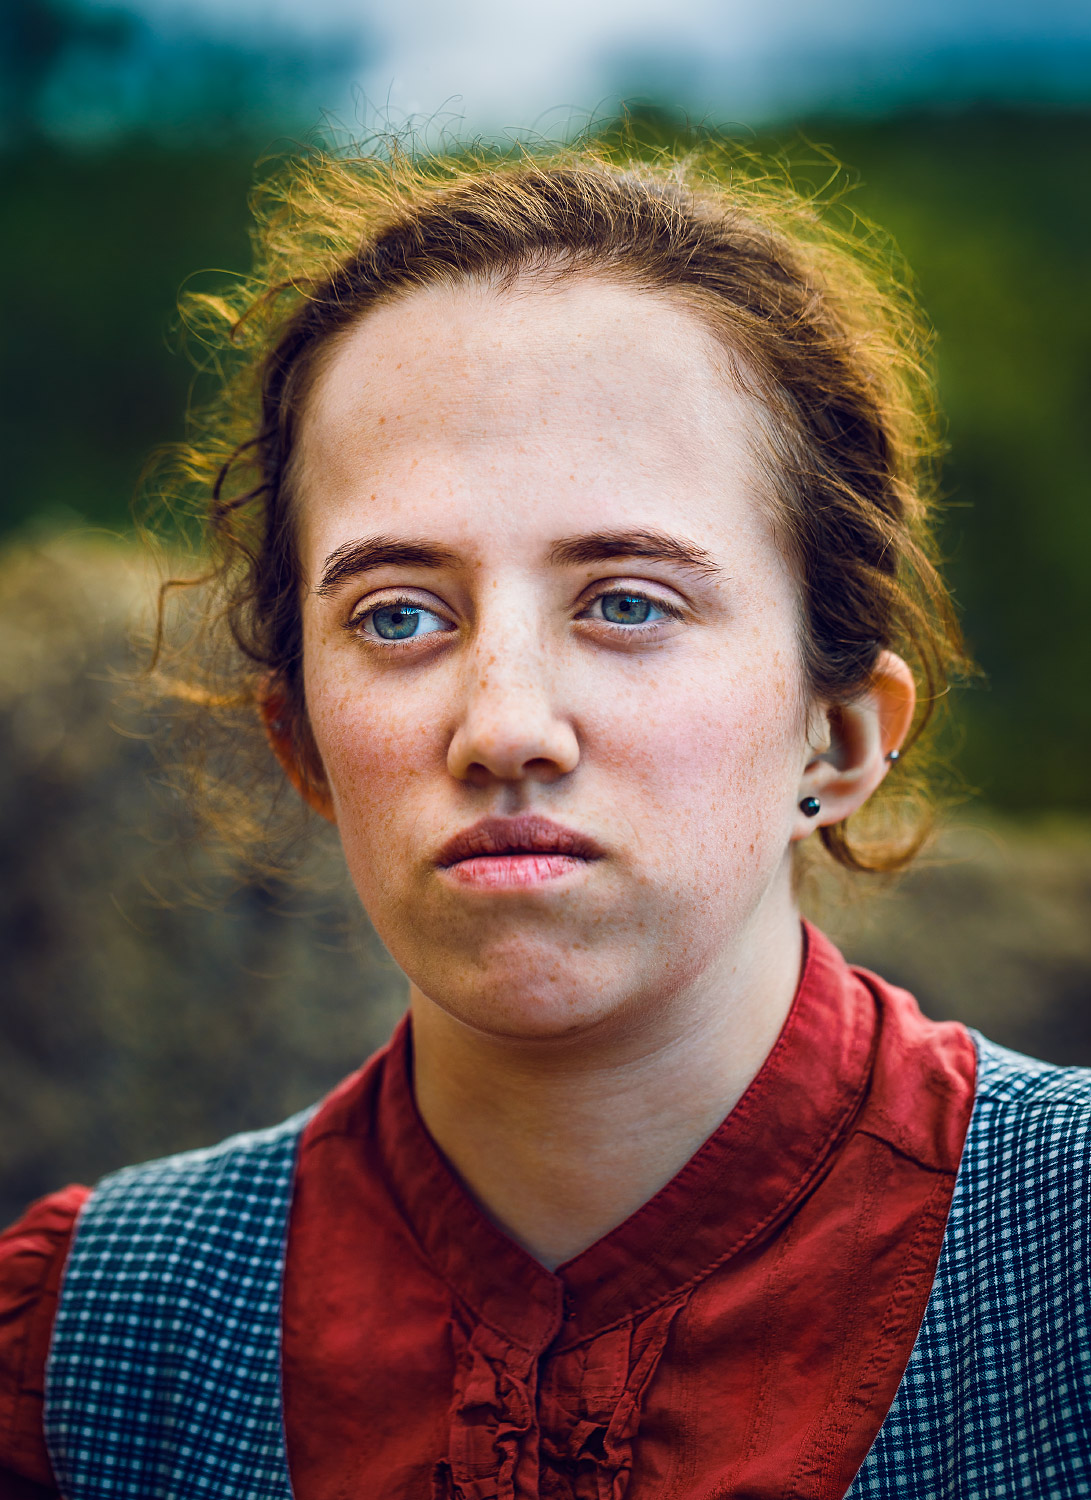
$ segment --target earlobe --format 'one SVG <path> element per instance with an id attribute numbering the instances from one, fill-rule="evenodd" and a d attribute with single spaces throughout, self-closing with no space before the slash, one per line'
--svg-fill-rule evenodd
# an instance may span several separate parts
<path id="1" fill-rule="evenodd" d="M 262 684 L 257 696 L 257 703 L 268 741 L 285 775 L 306 803 L 329 822 L 336 824 L 334 808 L 324 777 L 316 776 L 308 761 L 312 758 L 301 751 L 297 739 L 294 718 L 284 689 L 273 676 Z"/>
<path id="2" fill-rule="evenodd" d="M 828 746 L 814 754 L 806 766 L 799 786 L 797 825 L 791 837 L 801 839 L 817 825 L 840 823 L 860 808 L 883 780 L 911 725 L 916 701 L 915 683 L 909 666 L 892 652 L 881 652 L 866 693 L 848 704 L 832 706 L 825 713 L 829 736 Z M 812 809 L 815 799 L 821 804 L 818 814 Z"/>

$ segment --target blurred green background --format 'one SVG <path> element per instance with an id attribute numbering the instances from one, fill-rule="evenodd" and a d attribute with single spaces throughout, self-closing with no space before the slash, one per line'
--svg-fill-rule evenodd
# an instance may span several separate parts
<path id="1" fill-rule="evenodd" d="M 178 289 L 197 272 L 203 283 L 248 268 L 247 194 L 257 159 L 318 137 L 318 100 L 367 42 L 251 30 L 209 38 L 195 22 L 168 39 L 129 12 L 15 0 L 2 22 L 0 144 L 3 480 L 0 496 L 0 743 L 8 772 L 0 812 L 4 983 L 0 1015 L 0 1218 L 54 1183 L 272 1119 L 319 1093 L 385 1035 L 399 1006 L 400 984 L 367 931 L 328 845 L 312 853 L 318 892 L 305 900 L 267 884 L 225 888 L 203 908 L 179 901 L 185 875 L 214 880 L 188 838 L 187 812 L 161 789 L 147 724 L 121 707 L 109 674 L 128 665 L 127 633 L 148 592 L 128 531 L 136 478 L 152 447 L 180 436 L 192 373 L 172 331 Z M 919 295 L 936 328 L 940 394 L 948 425 L 942 542 L 969 639 L 985 677 L 959 692 L 952 754 L 985 833 L 949 833 L 939 861 L 865 916 L 854 902 L 826 914 L 852 952 L 916 988 L 935 1014 L 958 1014 L 1018 1047 L 1091 1064 L 1091 783 L 1086 746 L 1091 738 L 1091 420 L 1091 104 L 1041 97 L 984 103 L 944 98 L 762 121 L 742 134 L 759 149 L 786 150 L 817 185 L 826 175 L 818 142 L 845 164 L 852 187 L 845 202 L 892 234 L 917 275 Z M 651 140 L 684 135 L 677 113 L 654 97 L 633 107 L 638 128 Z"/>

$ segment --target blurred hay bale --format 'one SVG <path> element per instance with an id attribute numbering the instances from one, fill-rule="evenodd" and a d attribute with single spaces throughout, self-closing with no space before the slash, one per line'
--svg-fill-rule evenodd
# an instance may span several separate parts
<path id="1" fill-rule="evenodd" d="M 335 839 L 318 837 L 306 860 L 307 894 L 286 886 L 226 883 L 193 840 L 189 811 L 164 783 L 153 742 L 156 729 L 128 699 L 119 679 L 138 667 L 129 636 L 150 598 L 151 576 L 136 548 L 92 537 L 20 547 L 0 558 L 0 754 L 7 769 L 0 792 L 0 937 L 4 977 L 0 1013 L 0 1222 L 11 1219 L 29 1199 L 68 1180 L 92 1180 L 110 1168 L 273 1121 L 314 1100 L 385 1039 L 404 1004 L 404 983 L 377 943 L 344 876 Z M 185 899 L 193 888 L 206 892 L 203 905 Z"/>
<path id="2" fill-rule="evenodd" d="M 822 923 L 851 958 L 912 991 L 930 1016 L 960 1020 L 1017 1051 L 1065 1064 L 1091 1065 L 1091 824 L 1057 815 L 1025 824 L 983 817 L 949 827 L 931 852 L 893 887 L 863 901 L 829 899 L 819 903 Z"/>
<path id="3" fill-rule="evenodd" d="M 134 669 L 128 634 L 150 598 L 151 576 L 133 546 L 92 537 L 21 546 L 0 557 L 0 748 L 7 770 L 0 792 L 0 933 L 4 977 L 0 1013 L 0 1219 L 6 1223 L 33 1197 L 68 1180 L 92 1180 L 107 1169 L 279 1119 L 320 1095 L 385 1039 L 404 1003 L 404 983 L 371 933 L 343 871 L 335 840 L 320 830 L 305 861 L 310 893 L 268 884 L 225 886 L 193 839 L 188 809 L 163 783 L 151 723 L 124 698 L 117 677 Z M 1005 824 L 957 829 L 895 891 L 869 898 L 832 886 L 818 894 L 821 920 L 852 956 L 916 992 L 932 1015 L 960 1017 L 1005 1044 L 1057 1061 L 1091 1063 L 1091 828 L 1059 822 L 1031 828 Z M 183 899 L 194 884 L 210 892 L 202 906 Z"/>

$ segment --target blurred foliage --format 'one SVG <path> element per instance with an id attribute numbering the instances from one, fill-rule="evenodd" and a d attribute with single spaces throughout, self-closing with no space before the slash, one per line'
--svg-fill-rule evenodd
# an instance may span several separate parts
<path id="1" fill-rule="evenodd" d="M 8 145 L 19 145 L 40 133 L 43 96 L 58 73 L 72 54 L 89 60 L 97 54 L 117 57 L 125 53 L 138 27 L 135 18 L 118 10 L 88 10 L 54 0 L 8 0 L 0 12 L 0 129 Z"/>
<path id="2" fill-rule="evenodd" d="M 940 395 L 950 424 L 943 544 L 971 643 L 987 679 L 961 694 L 957 717 L 965 725 L 957 762 L 970 783 L 1001 807 L 1091 809 L 1084 745 L 1091 739 L 1090 590 L 1085 581 L 1090 544 L 1091 295 L 1089 289 L 1091 112 L 975 112 L 904 117 L 883 122 L 825 121 L 753 141 L 759 149 L 785 149 L 817 187 L 828 175 L 828 158 L 805 141 L 825 143 L 859 181 L 844 202 L 893 233 L 918 277 L 921 298 L 937 328 Z M 206 267 L 243 272 L 248 264 L 246 193 L 257 150 L 252 140 L 170 146 L 128 137 L 110 149 L 76 151 L 35 136 L 0 157 L 0 196 L 7 226 L 0 242 L 0 275 L 7 294 L 0 377 L 6 463 L 0 529 L 81 519 L 124 528 L 140 467 L 153 445 L 180 436 L 191 372 L 169 336 L 177 290 L 187 276 Z M 653 142 L 681 135 L 667 116 L 644 113 L 635 124 Z"/>
<path id="3" fill-rule="evenodd" d="M 361 62 L 365 50 L 360 20 L 342 31 L 290 29 L 274 18 L 257 29 L 226 10 L 212 26 L 182 6 L 159 16 L 156 22 L 127 4 L 98 0 L 5 0 L 0 10 L 0 142 L 7 150 L 24 148 L 38 140 L 62 140 L 78 148 L 115 144 L 139 134 L 178 146 L 254 139 L 254 134 L 311 120 L 321 100 L 334 97 Z"/>
<path id="4" fill-rule="evenodd" d="M 1086 748 L 1091 736 L 1091 589 L 1087 581 L 1091 548 L 1091 215 L 1091 116 L 993 117 L 970 115 L 882 125 L 835 143 L 861 175 L 860 210 L 892 232 L 918 277 L 920 297 L 937 330 L 940 403 L 947 417 L 949 449 L 944 486 L 948 508 L 942 535 L 971 647 L 986 671 L 985 686 L 965 695 L 958 711 L 968 724 L 961 769 L 995 803 L 1012 807 L 1091 807 Z"/>

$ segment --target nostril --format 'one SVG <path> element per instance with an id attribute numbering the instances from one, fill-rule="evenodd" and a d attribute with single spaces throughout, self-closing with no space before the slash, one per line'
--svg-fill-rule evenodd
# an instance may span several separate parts
<path id="1" fill-rule="evenodd" d="M 538 780 L 546 781 L 558 779 L 568 772 L 554 760 L 542 757 L 530 760 L 523 766 L 523 774 Z"/>
<path id="2" fill-rule="evenodd" d="M 472 762 L 460 773 L 454 772 L 475 787 L 481 787 L 497 779 L 496 774 L 481 762 Z"/>
<path id="3" fill-rule="evenodd" d="M 482 786 L 494 781 L 510 781 L 531 780 L 545 784 L 552 783 L 568 773 L 548 757 L 536 757 L 524 762 L 513 762 L 506 766 L 478 761 L 470 762 L 463 771 L 454 773 L 475 786 Z"/>
<path id="4" fill-rule="evenodd" d="M 579 760 L 579 745 L 574 727 L 565 719 L 556 715 L 546 702 L 527 703 L 525 698 L 504 703 L 507 712 L 497 714 L 495 701 L 489 714 L 480 711 L 485 706 L 470 700 L 465 716 L 454 732 L 448 752 L 448 768 L 453 776 L 479 784 L 481 777 L 509 782 L 523 780 L 552 781 L 572 770 Z"/>

